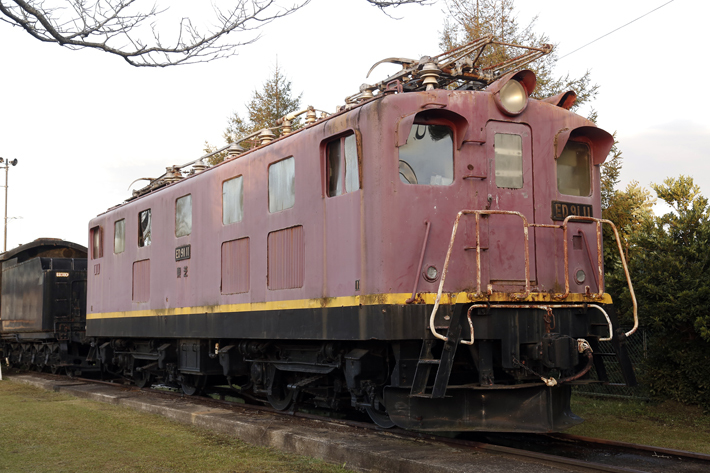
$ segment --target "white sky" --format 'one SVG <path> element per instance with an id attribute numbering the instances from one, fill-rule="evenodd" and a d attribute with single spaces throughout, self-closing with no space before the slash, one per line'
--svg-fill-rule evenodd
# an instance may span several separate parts
<path id="1" fill-rule="evenodd" d="M 129 197 L 128 185 L 138 177 L 157 177 L 170 165 L 185 163 L 202 155 L 204 140 L 220 146 L 227 119 L 235 110 L 245 115 L 243 105 L 272 72 L 276 60 L 291 81 L 294 93 L 303 92 L 302 104 L 332 111 L 358 89 L 371 65 L 382 58 L 394 56 L 415 58 L 438 53 L 438 33 L 442 29 L 444 4 L 404 7 L 389 12 L 400 20 L 390 18 L 362 0 L 313 0 L 304 10 L 266 26 L 258 43 L 243 48 L 238 56 L 211 63 L 160 69 L 136 69 L 117 57 L 93 51 L 70 51 L 53 44 L 43 44 L 18 29 L 0 22 L 0 56 L 2 91 L 0 102 L 0 156 L 20 163 L 10 170 L 8 249 L 40 237 L 59 237 L 86 245 L 89 219 Z M 692 175 L 706 196 L 710 196 L 710 166 L 706 151 L 710 146 L 710 126 L 706 117 L 710 102 L 703 79 L 710 69 L 702 54 L 710 3 L 697 0 L 678 0 L 559 62 L 556 73 L 577 76 L 589 69 L 602 90 L 593 105 L 599 114 L 599 125 L 610 132 L 617 131 L 624 157 L 623 184 L 635 179 L 645 186 L 679 174 Z M 665 3 L 667 0 L 517 1 L 521 26 L 538 14 L 537 32 L 545 32 L 558 46 L 559 57 Z M 398 66 L 381 66 L 371 83 L 396 70 Z"/>

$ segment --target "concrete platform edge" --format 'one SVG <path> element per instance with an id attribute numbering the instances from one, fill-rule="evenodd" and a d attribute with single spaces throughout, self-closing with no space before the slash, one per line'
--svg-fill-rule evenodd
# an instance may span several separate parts
<path id="1" fill-rule="evenodd" d="M 433 471 L 445 473 L 472 472 L 501 472 L 512 473 L 557 472 L 562 470 L 537 463 L 519 462 L 503 456 L 466 452 L 450 447 L 435 446 L 420 441 L 401 438 L 388 433 L 347 428 L 326 423 L 298 418 L 286 418 L 265 413 L 235 413 L 228 409 L 212 408 L 192 403 L 187 399 L 170 400 L 146 397 L 139 392 L 132 393 L 120 387 L 100 386 L 70 380 L 62 381 L 41 379 L 28 375 L 3 376 L 6 381 L 17 382 L 86 399 L 127 407 L 140 412 L 158 415 L 177 421 L 235 437 L 251 445 L 273 448 L 283 452 L 317 458 L 333 464 L 343 465 L 348 469 L 365 472 L 427 473 Z"/>

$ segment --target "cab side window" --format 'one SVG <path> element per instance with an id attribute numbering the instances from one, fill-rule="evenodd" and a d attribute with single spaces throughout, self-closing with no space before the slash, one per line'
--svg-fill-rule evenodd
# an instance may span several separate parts
<path id="1" fill-rule="evenodd" d="M 97 226 L 90 229 L 90 235 L 92 243 L 91 254 L 91 259 L 95 259 L 103 257 L 103 234 L 101 226 Z"/>
<path id="2" fill-rule="evenodd" d="M 149 246 L 151 243 L 151 209 L 147 209 L 140 212 L 138 216 L 138 246 L 141 247 Z"/>
<path id="3" fill-rule="evenodd" d="M 125 219 L 121 219 L 114 222 L 114 253 L 117 254 L 122 253 L 125 249 Z"/>
<path id="4" fill-rule="evenodd" d="M 327 143 L 326 147 L 328 188 L 327 196 L 332 197 L 359 190 L 360 184 L 359 170 L 356 138 L 354 133 L 350 133 Z"/>

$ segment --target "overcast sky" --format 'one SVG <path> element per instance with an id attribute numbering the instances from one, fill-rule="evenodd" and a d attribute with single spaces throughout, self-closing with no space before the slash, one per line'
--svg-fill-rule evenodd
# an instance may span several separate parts
<path id="1" fill-rule="evenodd" d="M 438 53 L 438 38 L 444 19 L 443 4 L 403 7 L 391 11 L 392 19 L 362 0 L 314 0 L 301 11 L 264 27 L 260 41 L 242 48 L 238 56 L 211 63 L 160 69 L 137 69 L 119 58 L 93 51 L 70 51 L 53 44 L 42 44 L 19 29 L 0 22 L 0 54 L 2 93 L 0 104 L 0 156 L 20 163 L 10 169 L 8 249 L 40 237 L 59 237 L 86 245 L 89 219 L 126 199 L 133 179 L 161 175 L 167 166 L 184 163 L 201 156 L 204 140 L 220 145 L 228 117 L 236 110 L 244 115 L 243 105 L 272 72 L 276 61 L 291 81 L 294 93 L 303 92 L 302 104 L 332 112 L 364 82 L 380 80 L 398 66 L 381 66 L 369 80 L 364 77 L 371 65 L 380 59 L 393 56 L 416 58 Z M 710 146 L 710 129 L 706 115 L 710 105 L 705 78 L 710 68 L 702 54 L 710 5 L 698 0 L 677 0 L 611 35 L 559 61 L 556 73 L 579 76 L 589 69 L 601 92 L 592 106 L 599 112 L 599 126 L 610 132 L 616 131 L 624 157 L 623 184 L 635 179 L 645 186 L 679 174 L 692 175 L 706 196 L 710 196 L 710 168 L 707 150 Z M 518 0 L 518 23 L 525 25 L 537 14 L 536 31 L 547 34 L 556 45 L 560 57 L 665 3 L 668 0 L 598 1 Z M 164 2 L 175 10 L 183 2 Z"/>

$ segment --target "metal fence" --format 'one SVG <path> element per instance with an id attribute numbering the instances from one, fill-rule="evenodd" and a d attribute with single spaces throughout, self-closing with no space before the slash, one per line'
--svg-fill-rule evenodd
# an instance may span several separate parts
<path id="1" fill-rule="evenodd" d="M 618 361 L 613 357 L 605 357 L 605 363 L 609 384 L 594 384 L 575 386 L 576 393 L 610 397 L 618 397 L 642 399 L 649 399 L 648 388 L 640 384 L 635 387 L 626 387 Z M 648 355 L 649 332 L 643 328 L 639 328 L 635 334 L 628 338 L 626 346 L 637 377 L 641 379 Z M 605 353 L 611 353 L 615 352 L 610 342 L 600 342 L 600 350 Z M 591 379 L 598 379 L 595 368 L 593 367 L 590 375 Z"/>

